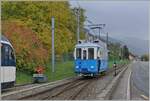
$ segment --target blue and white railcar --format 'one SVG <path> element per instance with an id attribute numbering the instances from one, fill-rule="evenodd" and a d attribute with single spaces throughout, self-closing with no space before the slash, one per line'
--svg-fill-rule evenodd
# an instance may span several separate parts
<path id="1" fill-rule="evenodd" d="M 75 63 L 75 71 L 76 73 L 84 76 L 88 75 L 92 76 L 97 75 L 101 72 L 103 72 L 107 71 L 108 67 L 108 52 L 107 48 L 106 43 L 103 42 L 99 40 L 95 40 L 97 41 L 89 42 L 82 42 L 78 43 L 75 47 L 74 53 Z"/>
<path id="2" fill-rule="evenodd" d="M 14 86 L 16 78 L 16 62 L 15 57 L 14 50 L 11 44 L 8 40 L 9 39 L 7 39 L 3 36 L 1 36 L 1 45 L 0 43 L 1 47 L 1 63 L 0 72 L 1 78 L 0 76 L 1 82 L 1 88 L 3 89 Z"/>

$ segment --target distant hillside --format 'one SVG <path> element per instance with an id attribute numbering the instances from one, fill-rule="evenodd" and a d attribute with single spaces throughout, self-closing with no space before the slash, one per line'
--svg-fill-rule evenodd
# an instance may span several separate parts
<path id="1" fill-rule="evenodd" d="M 144 40 L 136 38 L 127 37 L 125 38 L 119 39 L 121 40 L 128 46 L 130 51 L 138 55 L 142 55 L 149 52 L 149 41 L 148 40 Z"/>
<path id="2" fill-rule="evenodd" d="M 108 37 L 108 42 L 111 43 L 120 43 L 121 45 L 125 45 L 125 43 L 117 39 L 110 37 Z M 106 40 L 106 36 L 102 36 L 100 37 L 104 40 Z"/>
<path id="3" fill-rule="evenodd" d="M 144 40 L 132 37 L 126 37 L 118 38 L 120 37 L 112 38 L 114 37 L 109 37 L 108 40 L 109 43 L 118 43 L 122 45 L 123 47 L 123 45 L 127 45 L 127 47 L 128 47 L 130 52 L 136 55 L 142 56 L 141 55 L 149 53 L 149 40 Z M 106 36 L 101 36 L 101 40 L 106 41 Z M 94 33 L 90 34 L 93 35 L 93 34 Z"/>
<path id="4" fill-rule="evenodd" d="M 130 52 L 136 55 L 142 55 L 149 52 L 149 43 L 148 45 L 149 41 L 147 40 L 145 40 L 134 38 L 129 37 L 117 39 L 110 37 L 109 38 L 109 43 L 120 43 L 122 45 L 127 45 L 127 47 L 128 47 Z M 106 40 L 106 36 L 101 36 L 102 39 Z"/>

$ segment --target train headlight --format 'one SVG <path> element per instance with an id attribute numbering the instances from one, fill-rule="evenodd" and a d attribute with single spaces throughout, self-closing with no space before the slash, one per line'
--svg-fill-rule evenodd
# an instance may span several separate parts
<path id="1" fill-rule="evenodd" d="M 90 66 L 91 69 L 95 68 L 93 67 L 95 66 Z"/>
<path id="2" fill-rule="evenodd" d="M 80 66 L 76 66 L 76 69 L 80 68 L 78 67 Z"/>

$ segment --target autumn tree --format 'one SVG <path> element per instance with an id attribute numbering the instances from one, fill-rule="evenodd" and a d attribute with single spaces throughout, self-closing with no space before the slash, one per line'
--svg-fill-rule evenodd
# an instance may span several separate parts
<path id="1" fill-rule="evenodd" d="M 45 62 L 49 61 L 51 57 L 51 16 L 55 17 L 55 45 L 56 55 L 60 57 L 65 53 L 68 53 L 73 51 L 74 46 L 76 42 L 76 37 L 77 21 L 76 16 L 72 9 L 68 1 L 55 1 L 57 2 L 49 1 L 44 1 L 46 2 L 38 1 L 7 1 L 2 1 L 1 11 L 2 25 L 2 32 L 12 43 L 16 51 L 17 61 L 17 68 L 27 69 L 27 67 L 29 71 L 32 67 L 33 68 L 37 65 L 41 65 L 45 64 Z M 81 30 L 83 26 L 85 17 L 84 16 L 84 11 L 85 10 L 81 9 L 80 24 Z M 82 30 L 81 31 L 83 38 L 83 34 Z"/>

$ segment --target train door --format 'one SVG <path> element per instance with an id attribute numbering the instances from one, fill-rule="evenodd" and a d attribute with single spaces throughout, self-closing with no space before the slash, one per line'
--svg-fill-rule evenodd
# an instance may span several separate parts
<path id="1" fill-rule="evenodd" d="M 11 72 L 9 72 L 11 68 L 9 66 L 9 50 L 10 52 L 9 47 L 10 46 L 6 45 L 4 47 L 4 64 L 5 62 L 4 67 L 4 72 L 3 70 L 4 76 L 4 82 L 9 82 L 11 80 L 9 78 L 11 77 L 10 73 L 11 75 Z"/>
<path id="2" fill-rule="evenodd" d="M 1 46 L 1 64 L 0 71 L 1 75 L 0 73 L 1 77 L 0 78 L 1 79 L 1 83 L 5 82 L 4 81 L 4 66 L 3 68 L 4 60 L 4 47 L 2 43 L 0 44 Z"/>
<path id="3" fill-rule="evenodd" d="M 16 75 L 15 72 L 16 74 L 15 60 L 15 59 L 14 55 L 13 50 L 9 45 L 5 44 L 2 46 L 4 46 L 3 49 L 3 59 L 2 63 L 3 73 L 3 82 L 8 82 L 15 81 L 16 76 L 15 78 Z"/>

